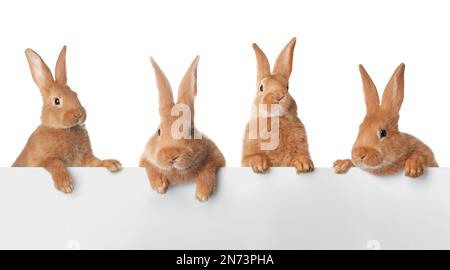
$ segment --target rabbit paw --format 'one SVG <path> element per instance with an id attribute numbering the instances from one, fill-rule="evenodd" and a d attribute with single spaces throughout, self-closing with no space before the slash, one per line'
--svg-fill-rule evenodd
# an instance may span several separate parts
<path id="1" fill-rule="evenodd" d="M 197 191 L 196 193 L 196 197 L 199 202 L 204 202 L 208 201 L 209 197 L 211 196 L 213 192 L 201 192 Z"/>
<path id="2" fill-rule="evenodd" d="M 249 160 L 249 164 L 252 168 L 255 173 L 264 173 L 268 172 L 270 167 L 270 163 L 266 155 L 262 154 L 258 154 L 260 155 L 255 155 L 250 158 Z"/>
<path id="3" fill-rule="evenodd" d="M 424 162 L 416 158 L 411 158 L 407 160 L 406 160 L 404 169 L 405 171 L 405 175 L 413 178 L 418 177 L 424 174 L 425 166 Z"/>
<path id="4" fill-rule="evenodd" d="M 58 174 L 53 177 L 54 183 L 55 188 L 60 191 L 67 194 L 70 193 L 72 193 L 73 189 L 73 185 L 69 174 L 67 173 L 60 173 L 62 174 Z"/>
<path id="5" fill-rule="evenodd" d="M 347 159 L 343 160 L 336 160 L 333 164 L 333 166 L 335 173 L 342 174 L 347 172 L 350 168 L 354 167 L 354 165 L 351 160 Z"/>
<path id="6" fill-rule="evenodd" d="M 291 162 L 291 166 L 293 166 L 296 168 L 297 172 L 297 174 L 308 172 L 312 172 L 314 169 L 314 165 L 312 161 L 309 157 L 305 156 L 301 156 L 297 158 L 294 158 Z"/>
<path id="7" fill-rule="evenodd" d="M 216 174 L 217 168 L 213 167 L 208 167 L 208 168 L 201 171 L 200 172 L 197 178 L 196 185 L 196 197 L 198 201 L 202 202 L 206 202 L 212 195 L 215 191 L 216 185 Z"/>
<path id="8" fill-rule="evenodd" d="M 215 190 L 215 185 L 213 184 L 201 181 L 197 183 L 196 197 L 198 201 L 203 202 L 209 201 L 208 200 L 214 192 Z"/>
<path id="9" fill-rule="evenodd" d="M 152 188 L 152 189 L 161 194 L 167 193 L 166 192 L 168 188 L 169 184 L 169 183 L 166 177 L 160 174 L 155 177 L 150 179 L 150 184 Z"/>
<path id="10" fill-rule="evenodd" d="M 122 166 L 120 162 L 116 160 L 110 159 L 108 160 L 103 160 L 102 163 L 102 167 L 104 167 L 108 169 L 109 171 L 113 172 L 117 172 L 121 170 L 122 168 Z"/>

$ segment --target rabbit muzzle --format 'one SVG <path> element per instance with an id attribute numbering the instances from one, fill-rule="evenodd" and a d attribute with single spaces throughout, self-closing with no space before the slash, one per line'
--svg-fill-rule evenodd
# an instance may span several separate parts
<path id="1" fill-rule="evenodd" d="M 86 119 L 86 113 L 84 109 L 82 108 L 79 108 L 75 109 L 69 110 L 63 114 L 63 124 L 64 126 L 69 128 L 74 126 L 83 125 Z"/>
<path id="2" fill-rule="evenodd" d="M 189 168 L 191 166 L 191 162 L 190 158 L 191 154 L 189 154 L 187 150 L 178 148 L 164 148 L 160 150 L 159 151 L 157 155 L 157 161 L 159 166 L 166 169 L 174 169 L 181 170 Z"/>
<path id="3" fill-rule="evenodd" d="M 263 97 L 261 101 L 262 105 L 267 106 L 263 109 L 270 115 L 273 116 L 278 115 L 276 116 L 281 116 L 285 114 L 285 112 L 289 111 L 289 109 L 292 104 L 292 99 L 290 95 L 285 91 L 275 91 L 268 93 Z M 278 112 L 274 111 L 272 111 L 276 109 L 278 110 Z"/>
<path id="4" fill-rule="evenodd" d="M 282 101 L 286 98 L 287 94 L 280 91 L 276 91 L 278 92 L 274 92 L 266 94 L 263 99 L 263 103 L 266 104 L 280 104 L 281 106 Z"/>
<path id="5" fill-rule="evenodd" d="M 377 168 L 382 165 L 382 154 L 377 150 L 373 148 L 365 147 L 355 147 L 352 152 L 352 160 L 357 166 L 362 168 L 373 169 Z"/>

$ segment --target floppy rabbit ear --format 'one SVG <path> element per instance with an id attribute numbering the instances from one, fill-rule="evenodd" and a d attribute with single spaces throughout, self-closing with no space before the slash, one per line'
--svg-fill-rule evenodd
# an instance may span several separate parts
<path id="1" fill-rule="evenodd" d="M 260 49 L 256 43 L 255 44 L 254 42 L 252 46 L 255 52 L 257 63 L 257 85 L 259 85 L 260 84 L 262 79 L 271 75 L 270 69 L 270 65 L 266 56 L 262 50 Z"/>
<path id="2" fill-rule="evenodd" d="M 378 111 L 380 104 L 379 96 L 375 85 L 367 72 L 363 66 L 364 65 L 359 65 L 359 68 L 363 84 L 363 88 L 366 106 L 367 108 L 367 113 L 372 113 Z"/>
<path id="3" fill-rule="evenodd" d="M 49 90 L 52 86 L 54 82 L 53 77 L 50 70 L 39 55 L 31 49 L 26 49 L 25 52 L 30 68 L 33 79 L 41 91 Z"/>
<path id="4" fill-rule="evenodd" d="M 384 92 L 381 105 L 384 110 L 397 114 L 399 113 L 404 97 L 404 78 L 405 64 L 401 63 L 397 68 L 393 74 L 386 87 Z"/>
<path id="5" fill-rule="evenodd" d="M 56 65 L 55 72 L 55 76 L 56 82 L 64 85 L 67 84 L 66 64 L 66 46 L 64 46 L 61 51 L 58 58 Z"/>
<path id="6" fill-rule="evenodd" d="M 157 86 L 157 87 L 159 91 L 159 106 L 160 104 L 159 110 L 160 114 L 162 117 L 171 115 L 171 111 L 174 104 L 171 86 L 165 75 L 160 68 L 154 59 L 151 56 L 150 60 L 152 65 L 154 69 Z"/>
<path id="7" fill-rule="evenodd" d="M 183 78 L 180 84 L 178 94 L 178 99 L 177 103 L 185 104 L 189 106 L 191 110 L 191 116 L 194 112 L 194 100 L 197 93 L 197 69 L 199 60 L 199 56 L 196 57 L 191 64 Z"/>
<path id="8" fill-rule="evenodd" d="M 290 77 L 292 70 L 293 55 L 296 42 L 296 38 L 294 37 L 286 46 L 281 52 L 278 57 L 276 61 L 274 66 L 273 73 L 276 74 L 283 76 L 287 81 Z"/>

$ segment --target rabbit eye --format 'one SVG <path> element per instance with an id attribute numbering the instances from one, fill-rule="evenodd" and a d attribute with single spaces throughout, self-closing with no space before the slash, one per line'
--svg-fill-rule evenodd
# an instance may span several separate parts
<path id="1" fill-rule="evenodd" d="M 157 132 L 158 136 L 162 135 L 161 134 L 161 132 L 159 128 L 158 127 Z"/>
<path id="2" fill-rule="evenodd" d="M 380 139 L 381 139 L 387 136 L 388 134 L 386 130 L 385 129 L 381 129 L 379 135 Z"/>
<path id="3" fill-rule="evenodd" d="M 287 85 L 286 88 L 286 90 L 289 90 L 289 85 Z"/>
<path id="4" fill-rule="evenodd" d="M 259 88 L 259 91 L 262 92 L 263 92 L 264 88 L 262 84 L 261 84 Z"/>
<path id="5" fill-rule="evenodd" d="M 59 98 L 55 98 L 54 101 L 54 105 L 59 106 L 61 104 L 61 100 Z"/>

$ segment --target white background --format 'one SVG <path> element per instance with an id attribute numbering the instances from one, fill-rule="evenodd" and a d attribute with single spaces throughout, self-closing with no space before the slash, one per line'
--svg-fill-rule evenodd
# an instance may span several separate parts
<path id="1" fill-rule="evenodd" d="M 182 76 L 195 55 L 200 54 L 196 123 L 198 128 L 214 140 L 224 153 L 229 166 L 239 166 L 243 129 L 248 118 L 255 89 L 256 65 L 251 43 L 257 42 L 266 53 L 272 63 L 279 52 L 294 35 L 298 38 L 290 87 L 291 94 L 297 99 L 300 117 L 306 126 L 309 137 L 312 156 L 317 166 L 329 167 L 335 159 L 348 157 L 365 110 L 357 64 L 363 63 L 381 92 L 399 62 L 406 62 L 406 78 L 405 101 L 401 112 L 400 129 L 419 137 L 433 149 L 441 166 L 450 166 L 450 130 L 448 126 L 450 87 L 450 46 L 449 29 L 450 21 L 448 1 L 286 1 L 282 0 L 262 1 L 180 1 L 16 1 L 0 1 L 0 118 L 2 122 L 0 137 L 0 166 L 10 166 L 22 149 L 28 137 L 40 122 L 41 97 L 30 75 L 24 52 L 27 47 L 35 49 L 53 70 L 56 59 L 62 46 L 67 45 L 69 85 L 77 92 L 88 113 L 87 125 L 95 152 L 101 158 L 117 158 L 126 166 L 137 166 L 140 155 L 147 140 L 159 123 L 157 96 L 153 72 L 148 57 L 153 55 L 169 78 L 175 91 Z"/>

